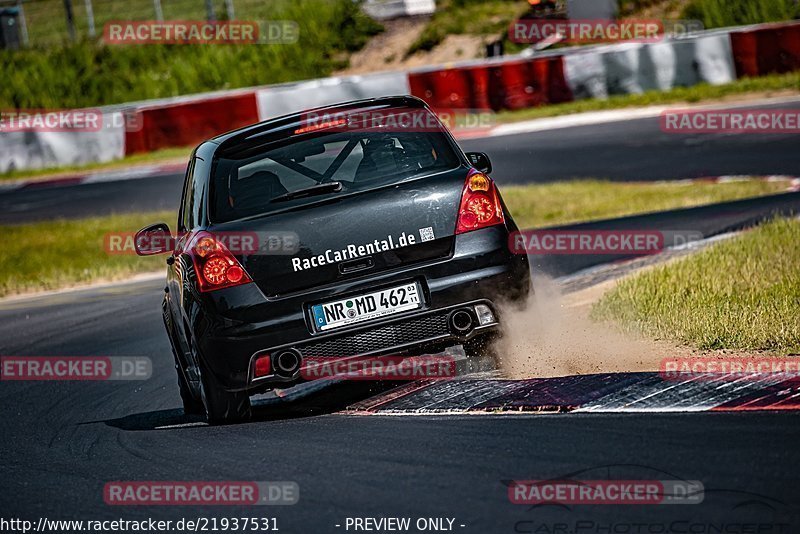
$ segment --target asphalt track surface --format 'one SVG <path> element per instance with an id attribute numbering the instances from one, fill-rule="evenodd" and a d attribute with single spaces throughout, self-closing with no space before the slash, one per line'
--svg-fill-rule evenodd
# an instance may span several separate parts
<path id="1" fill-rule="evenodd" d="M 113 519 L 255 516 L 277 517 L 282 532 L 343 532 L 345 518 L 366 516 L 453 517 L 460 532 L 554 532 L 556 522 L 571 525 L 568 532 L 604 532 L 583 527 L 685 521 L 710 528 L 709 524 L 760 524 L 763 532 L 798 532 L 784 525 L 800 526 L 798 475 L 800 417 L 793 413 L 710 413 L 690 414 L 401 417 L 340 415 L 334 412 L 377 391 L 369 384 L 340 387 L 298 405 L 277 409 L 271 406 L 257 407 L 255 422 L 227 427 L 175 426 L 196 422 L 181 415 L 170 355 L 159 316 L 160 283 L 144 282 L 0 304 L 0 342 L 3 354 L 148 356 L 153 360 L 154 376 L 145 382 L 0 382 L 0 456 L 0 518 Z M 523 506 L 510 504 L 503 481 L 561 478 L 577 473 L 586 479 L 700 479 L 707 490 L 702 504 L 658 506 Z M 102 501 L 105 482 L 129 480 L 237 480 L 296 481 L 300 488 L 300 502 L 294 506 L 237 508 L 111 507 Z"/>
<path id="2" fill-rule="evenodd" d="M 794 413 L 749 413 L 414 416 L 348 415 L 340 411 L 391 386 L 368 383 L 338 385 L 298 402 L 277 405 L 257 401 L 253 423 L 213 428 L 182 415 L 169 349 L 159 312 L 163 281 L 148 281 L 0 302 L 0 354 L 31 356 L 147 356 L 153 361 L 153 376 L 144 382 L 0 382 L 0 458 L 0 517 L 67 519 L 167 519 L 244 516 L 277 517 L 282 532 L 343 532 L 347 517 L 455 517 L 456 532 L 796 532 L 800 525 L 798 476 L 800 417 Z M 300 486 L 300 503 L 282 507 L 113 507 L 103 503 L 104 483 L 130 480 L 223 480 L 294 481 Z M 701 505 L 523 506 L 509 503 L 507 481 L 571 477 L 587 479 L 700 480 L 706 489 Z M 762 205 L 737 202 L 698 212 L 692 210 L 642 217 L 636 224 L 683 224 L 700 219 L 709 235 L 730 229 L 767 213 Z M 586 267 L 570 259 L 542 258 L 558 275 Z M 800 194 L 774 196 L 769 208 L 796 210 Z"/>
<path id="3" fill-rule="evenodd" d="M 740 175 L 797 175 L 800 171 L 800 156 L 796 134 L 737 135 L 733 134 L 704 134 L 678 135 L 662 133 L 658 117 L 584 126 L 579 126 L 507 136 L 467 140 L 461 143 L 466 151 L 487 151 L 494 164 L 493 176 L 501 186 L 507 184 L 540 183 L 581 178 L 599 178 L 617 181 L 645 181 Z M 0 225 L 56 218 L 69 218 L 127 212 L 178 209 L 183 175 L 172 173 L 148 178 L 71 186 L 31 187 L 0 193 Z M 753 109 L 800 109 L 799 102 L 749 106 Z"/>
<path id="4" fill-rule="evenodd" d="M 454 531 L 486 533 L 688 533 L 800 532 L 800 488 L 798 484 L 800 417 L 794 413 L 728 413 L 589 415 L 360 416 L 343 414 L 341 410 L 390 387 L 367 383 L 339 385 L 299 402 L 280 405 L 257 402 L 253 423 L 213 428 L 182 415 L 169 348 L 159 313 L 163 282 L 156 280 L 0 302 L 0 355 L 43 356 L 148 356 L 153 362 L 153 377 L 143 382 L 0 382 L 0 518 L 49 519 L 170 519 L 206 517 L 276 517 L 281 532 L 343 532 L 347 517 L 454 517 Z M 691 505 L 522 506 L 509 503 L 506 486 L 509 481 L 566 478 L 700 480 L 706 489 L 703 503 Z M 298 482 L 300 503 L 282 507 L 115 507 L 104 504 L 103 487 L 107 482 L 131 480 L 226 480 Z M 797 209 L 798 193 L 766 199 L 622 220 L 607 224 L 696 230 L 707 236 L 738 228 L 773 213 L 788 213 Z M 542 257 L 537 267 L 561 275 L 591 266 L 580 261 Z M 787 161 L 797 157 L 794 144 L 781 155 Z M 784 171 L 762 169 L 760 174 Z"/>

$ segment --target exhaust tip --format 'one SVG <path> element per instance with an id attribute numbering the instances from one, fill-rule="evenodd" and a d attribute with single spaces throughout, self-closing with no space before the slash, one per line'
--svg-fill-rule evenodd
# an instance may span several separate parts
<path id="1" fill-rule="evenodd" d="M 302 361 L 302 357 L 298 351 L 294 349 L 290 349 L 286 350 L 282 350 L 274 355 L 273 359 L 274 368 L 278 374 L 284 376 L 292 376 L 299 370 Z"/>
<path id="2" fill-rule="evenodd" d="M 464 309 L 459 309 L 452 313 L 449 319 L 450 328 L 452 333 L 458 335 L 466 335 L 474 329 L 475 325 L 475 319 L 471 311 Z"/>

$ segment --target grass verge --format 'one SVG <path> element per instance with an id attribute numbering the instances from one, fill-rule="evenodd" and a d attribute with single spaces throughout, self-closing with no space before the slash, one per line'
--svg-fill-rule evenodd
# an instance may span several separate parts
<path id="1" fill-rule="evenodd" d="M 96 217 L 78 220 L 44 222 L 31 224 L 0 227 L 0 242 L 5 251 L 0 257 L 0 296 L 26 292 L 56 289 L 84 283 L 123 279 L 134 274 L 157 270 L 164 267 L 164 256 L 142 258 L 134 255 L 110 255 L 105 252 L 104 238 L 108 233 L 135 232 L 147 224 L 160 221 L 173 221 L 175 214 L 170 212 L 150 213 Z"/>
<path id="2" fill-rule="evenodd" d="M 752 351 L 772 351 L 786 354 L 800 352 L 800 324 L 797 313 L 800 308 L 800 239 L 800 221 L 783 219 L 766 223 L 760 227 L 694 255 L 650 270 L 623 281 L 597 303 L 592 312 L 593 319 L 616 321 L 626 330 L 692 345 L 704 350 L 730 349 Z"/>
<path id="3" fill-rule="evenodd" d="M 168 212 L 154 212 L 12 226 L 0 226 L 0 244 L 5 252 L 0 258 L 0 296 L 18 293 L 53 289 L 98 281 L 123 279 L 133 274 L 164 269 L 164 256 L 142 258 L 132 255 L 108 255 L 104 248 L 104 236 L 109 233 L 134 232 L 147 224 L 159 221 L 173 221 L 175 214 Z M 524 228 L 623 215 L 643 211 L 672 208 L 773 193 L 785 189 L 787 183 L 754 181 L 727 184 L 619 184 L 596 181 L 586 181 L 504 188 L 503 193 L 516 220 Z"/>
<path id="4" fill-rule="evenodd" d="M 517 224 L 522 228 L 540 227 L 631 215 L 641 213 L 689 207 L 785 192 L 789 185 L 788 181 L 769 182 L 753 179 L 720 184 L 710 183 L 617 183 L 598 180 L 586 180 L 526 186 L 501 187 L 501 192 Z"/>

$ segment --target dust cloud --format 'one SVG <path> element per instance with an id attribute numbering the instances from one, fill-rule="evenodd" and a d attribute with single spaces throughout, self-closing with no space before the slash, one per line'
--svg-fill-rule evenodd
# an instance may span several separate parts
<path id="1" fill-rule="evenodd" d="M 590 294 L 588 303 L 577 302 L 574 295 L 562 296 L 558 284 L 551 279 L 539 276 L 534 279 L 535 294 L 531 295 L 524 307 L 510 305 L 501 307 L 503 333 L 493 346 L 500 368 L 508 378 L 535 378 L 611 372 L 658 371 L 661 359 L 669 353 L 657 343 L 624 335 L 609 325 L 596 323 L 587 318 L 591 302 L 602 294 Z"/>

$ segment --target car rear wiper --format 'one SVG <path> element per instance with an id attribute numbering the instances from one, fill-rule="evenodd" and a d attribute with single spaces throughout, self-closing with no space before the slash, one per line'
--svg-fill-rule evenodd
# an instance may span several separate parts
<path id="1" fill-rule="evenodd" d="M 338 181 L 320 184 L 319 184 L 306 188 L 293 191 L 276 197 L 270 200 L 270 203 L 287 201 L 295 199 L 341 191 L 342 189 L 342 183 Z"/>

